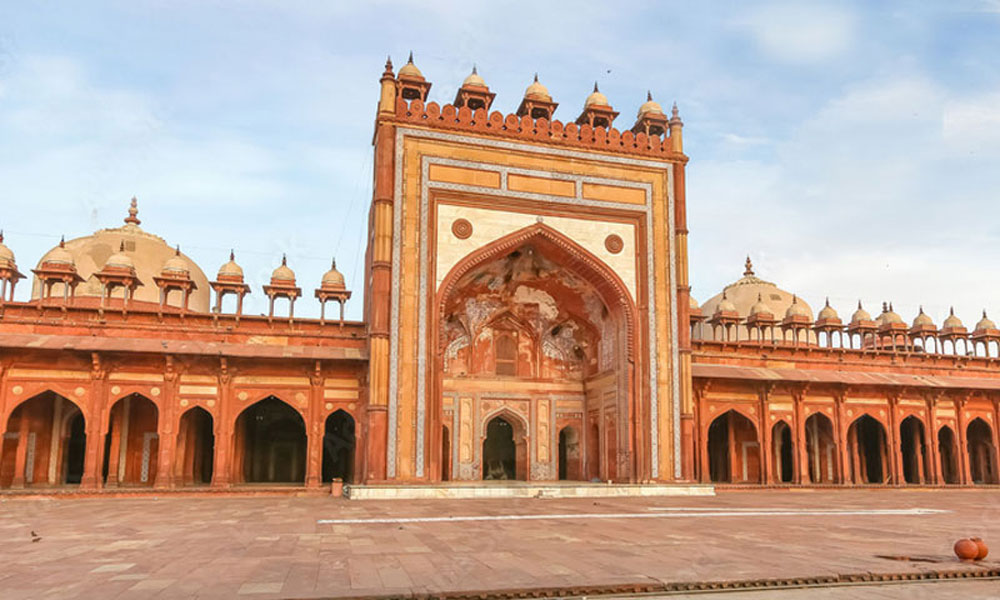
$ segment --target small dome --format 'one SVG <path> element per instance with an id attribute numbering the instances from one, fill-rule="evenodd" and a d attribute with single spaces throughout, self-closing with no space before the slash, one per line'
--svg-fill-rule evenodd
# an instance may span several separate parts
<path id="1" fill-rule="evenodd" d="M 763 300 L 761 294 L 758 294 L 757 302 L 752 305 L 749 312 L 749 315 L 752 316 L 764 314 L 773 315 L 772 311 Z"/>
<path id="2" fill-rule="evenodd" d="M 3 244 L 3 235 L 1 230 L 0 232 L 0 267 L 14 268 L 15 264 L 15 257 L 13 252 L 7 246 Z"/>
<path id="3" fill-rule="evenodd" d="M 166 274 L 188 275 L 190 272 L 190 268 L 186 260 L 180 255 L 179 246 L 175 250 L 175 255 L 166 261 L 162 270 Z"/>
<path id="4" fill-rule="evenodd" d="M 689 309 L 692 310 L 697 310 L 701 307 L 693 296 L 689 295 Z"/>
<path id="5" fill-rule="evenodd" d="M 983 315 L 979 322 L 976 325 L 975 330 L 980 331 L 990 329 L 996 329 L 995 323 L 987 317 L 986 311 L 984 309 Z"/>
<path id="6" fill-rule="evenodd" d="M 905 324 L 905 323 L 901 316 L 894 312 L 891 303 L 887 307 L 883 303 L 883 312 L 878 319 L 879 323 L 883 325 L 892 324 Z"/>
<path id="7" fill-rule="evenodd" d="M 647 101 L 641 105 L 638 111 L 638 118 L 642 118 L 646 113 L 651 113 L 665 116 L 661 105 L 653 100 L 650 91 L 647 94 Z"/>
<path id="8" fill-rule="evenodd" d="M 485 81 L 478 75 L 477 70 L 474 65 L 472 71 L 465 79 L 462 84 L 462 87 L 470 86 L 487 87 Z"/>
<path id="9" fill-rule="evenodd" d="M 547 88 L 539 82 L 537 72 L 534 77 L 533 83 L 526 88 L 524 97 L 542 100 L 550 103 L 552 99 Z"/>
<path id="10" fill-rule="evenodd" d="M 797 296 L 793 295 L 792 303 L 786 311 L 785 318 L 800 317 L 804 317 L 811 320 L 811 315 L 809 309 L 804 304 L 800 305 L 797 300 Z"/>
<path id="11" fill-rule="evenodd" d="M 65 247 L 65 238 L 63 237 L 60 241 L 59 245 L 51 251 L 48 254 L 45 258 L 44 262 L 48 264 L 57 264 L 74 266 L 75 262 L 72 255 Z"/>
<path id="12" fill-rule="evenodd" d="M 344 277 L 336 268 L 336 264 L 334 259 L 331 266 L 331 269 L 324 274 L 322 278 L 322 287 L 345 288 L 345 282 Z"/>
<path id="13" fill-rule="evenodd" d="M 413 62 L 413 56 L 411 51 L 408 61 L 398 72 L 398 77 L 405 77 L 415 79 L 424 79 L 423 75 Z"/>
<path id="14" fill-rule="evenodd" d="M 131 257 L 126 254 L 125 253 L 124 241 L 120 243 L 119 251 L 111 255 L 105 263 L 105 267 L 112 267 L 130 269 L 134 269 L 134 263 Z"/>
<path id="15" fill-rule="evenodd" d="M 728 298 L 724 290 L 722 299 L 719 302 L 716 308 L 716 313 L 727 312 L 737 312 L 737 309 L 734 303 L 730 300 Z"/>
<path id="16" fill-rule="evenodd" d="M 932 318 L 924 312 L 921 305 L 918 315 L 915 318 L 912 325 L 913 328 L 929 326 L 933 327 L 934 325 Z"/>
<path id="17" fill-rule="evenodd" d="M 950 310 L 950 313 L 943 323 L 943 328 L 946 329 L 964 328 L 964 324 L 962 322 L 954 313 L 953 306 Z"/>
<path id="18" fill-rule="evenodd" d="M 825 305 L 818 314 L 818 320 L 839 320 L 839 316 L 835 309 L 831 306 L 829 302 L 829 298 L 827 298 Z"/>
<path id="19" fill-rule="evenodd" d="M 231 250 L 230 260 L 221 267 L 218 272 L 218 278 L 227 277 L 238 277 L 243 278 L 244 275 L 243 270 L 234 260 L 234 252 Z"/>
<path id="20" fill-rule="evenodd" d="M 599 91 L 597 84 L 595 81 L 594 90 L 585 100 L 584 108 L 588 108 L 592 106 L 610 107 L 607 97 Z"/>
<path id="21" fill-rule="evenodd" d="M 272 272 L 271 280 L 295 282 L 295 273 L 287 265 L 286 255 L 283 255 L 282 264 Z"/>
<path id="22" fill-rule="evenodd" d="M 851 320 L 853 322 L 870 321 L 872 320 L 871 316 L 867 311 L 863 309 L 861 302 L 859 300 L 857 310 L 853 314 Z"/>

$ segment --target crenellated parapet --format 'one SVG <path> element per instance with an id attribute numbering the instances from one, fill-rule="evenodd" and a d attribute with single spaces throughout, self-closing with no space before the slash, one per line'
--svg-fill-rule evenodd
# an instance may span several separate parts
<path id="1" fill-rule="evenodd" d="M 549 143 L 583 149 L 630 154 L 675 161 L 686 161 L 680 142 L 680 132 L 683 124 L 675 109 L 669 121 L 650 96 L 640 109 L 636 124 L 622 132 L 611 125 L 619 113 L 614 111 L 605 96 L 596 89 L 587 99 L 581 114 L 574 122 L 565 123 L 552 117 L 557 105 L 537 79 L 527 88 L 516 112 L 505 114 L 499 111 L 488 111 L 495 96 L 476 72 L 469 76 L 457 93 L 455 103 L 442 105 L 425 100 L 431 85 L 413 64 L 411 60 L 402 68 L 390 86 L 383 85 L 383 96 L 394 90 L 394 119 L 398 122 L 445 130 L 494 135 L 509 139 Z M 391 74 L 391 61 L 383 78 Z M 380 106 L 386 105 L 390 99 L 383 97 Z"/>

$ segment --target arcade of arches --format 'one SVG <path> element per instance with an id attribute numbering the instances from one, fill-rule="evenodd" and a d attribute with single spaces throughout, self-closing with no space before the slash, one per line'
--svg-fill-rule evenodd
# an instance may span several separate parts
<path id="1" fill-rule="evenodd" d="M 140 393 L 131 393 L 114 401 L 102 421 L 104 427 L 94 427 L 79 406 L 64 396 L 48 389 L 25 400 L 8 413 L 0 456 L 0 489 L 79 487 L 86 488 L 220 486 L 247 484 L 284 485 L 313 485 L 338 479 L 353 483 L 359 464 L 354 416 L 342 408 L 331 411 L 321 434 L 322 472 L 316 472 L 314 482 L 309 482 L 308 449 L 311 445 L 302 414 L 276 396 L 268 396 L 244 408 L 229 428 L 219 428 L 214 414 L 202 406 L 193 406 L 176 415 L 175 427 L 165 427 L 162 405 Z M 217 443 L 220 434 L 231 443 Z"/>
<path id="2" fill-rule="evenodd" d="M 823 390 L 802 386 L 787 388 L 772 385 L 764 388 L 739 383 L 703 380 L 695 389 L 700 413 L 706 417 L 699 427 L 700 450 L 695 467 L 700 481 L 727 484 L 774 485 L 914 485 L 999 484 L 996 420 L 996 405 L 981 398 L 950 399 L 941 395 L 919 400 L 883 394 L 880 399 L 876 390 Z"/>

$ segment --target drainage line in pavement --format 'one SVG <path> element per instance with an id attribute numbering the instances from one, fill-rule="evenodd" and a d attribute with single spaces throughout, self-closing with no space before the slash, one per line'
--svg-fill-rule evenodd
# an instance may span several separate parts
<path id="1" fill-rule="evenodd" d="M 1000 568 L 983 568 L 978 570 L 958 569 L 902 573 L 860 573 L 807 577 L 695 582 L 615 584 L 605 585 L 529 588 L 499 590 L 371 595 L 362 598 L 376 600 L 404 599 L 419 600 L 510 600 L 525 599 L 605 597 L 667 595 L 701 593 L 836 587 L 882 584 L 901 584 L 964 580 L 1000 580 Z M 362 597 L 341 598 L 337 600 L 358 600 Z"/>

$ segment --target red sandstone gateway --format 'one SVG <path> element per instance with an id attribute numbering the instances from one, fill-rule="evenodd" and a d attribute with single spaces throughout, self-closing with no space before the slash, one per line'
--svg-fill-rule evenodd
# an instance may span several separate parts
<path id="1" fill-rule="evenodd" d="M 242 315 L 243 298 L 251 291 L 232 252 L 213 281 L 179 249 L 141 228 L 134 198 L 124 225 L 60 243 L 37 262 L 30 301 L 14 301 L 14 285 L 25 277 L 0 235 L 0 422 L 5 424 L 0 467 L 0 488 L 41 490 L 205 486 L 226 491 L 240 485 L 281 484 L 314 488 L 337 479 L 359 485 L 576 480 L 580 482 L 895 485 L 997 483 L 1000 331 L 985 314 L 970 333 L 953 313 L 939 327 L 921 310 L 910 326 L 887 304 L 875 320 L 859 305 L 846 326 L 828 302 L 815 318 L 807 302 L 756 276 L 748 258 L 744 276 L 699 307 L 689 290 L 682 125 L 675 105 L 669 117 L 650 94 L 627 131 L 611 127 L 619 115 L 595 85 L 578 116 L 564 123 L 554 118 L 558 105 L 536 76 L 512 115 L 490 110 L 497 96 L 474 70 L 449 106 L 426 101 L 431 86 L 411 60 L 396 73 L 387 62 L 374 126 L 375 177 L 366 256 L 363 323 L 343 321 L 343 307 L 352 295 L 334 264 L 313 293 L 323 306 L 320 320 L 295 318 L 294 305 L 303 292 L 284 256 L 262 291 L 270 299 L 268 316 Z M 340 304 L 340 319 L 326 319 L 325 303 Z"/>

